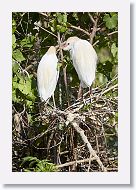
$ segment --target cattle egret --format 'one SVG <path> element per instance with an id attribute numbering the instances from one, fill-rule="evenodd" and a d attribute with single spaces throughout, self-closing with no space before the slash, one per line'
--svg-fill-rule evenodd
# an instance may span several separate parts
<path id="1" fill-rule="evenodd" d="M 97 63 L 97 55 L 95 50 L 91 44 L 86 40 L 81 39 L 77 37 L 71 37 L 66 40 L 62 46 L 63 50 L 69 50 L 70 52 L 71 57 L 73 62 L 73 65 L 77 73 L 80 80 L 80 87 L 85 88 L 89 87 L 90 88 L 95 78 L 96 67 Z"/>
<path id="2" fill-rule="evenodd" d="M 54 93 L 57 83 L 59 75 L 59 70 L 58 72 L 57 65 L 58 59 L 56 55 L 56 50 L 54 46 L 51 46 L 42 58 L 38 66 L 37 75 L 38 90 L 41 101 L 47 101 L 51 96 L 53 97 L 54 107 L 56 107 L 55 104 L 54 97 Z"/>

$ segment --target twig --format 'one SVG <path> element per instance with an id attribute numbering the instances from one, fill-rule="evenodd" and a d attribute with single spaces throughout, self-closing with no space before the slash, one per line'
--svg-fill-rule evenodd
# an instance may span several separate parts
<path id="1" fill-rule="evenodd" d="M 37 65 L 37 62 L 36 61 L 30 65 L 29 65 L 24 69 L 27 71 L 28 71 L 32 68 Z"/>
<path id="2" fill-rule="evenodd" d="M 89 16 L 91 21 L 95 24 L 95 21 L 93 17 L 89 12 L 88 15 Z"/>
<path id="3" fill-rule="evenodd" d="M 114 31 L 112 32 L 106 35 L 108 35 L 109 36 L 114 34 L 119 32 L 118 31 Z"/>
<path id="4" fill-rule="evenodd" d="M 80 29 L 80 25 L 79 27 L 73 25 L 69 23 L 67 23 L 71 26 L 69 27 L 80 31 L 89 36 L 90 36 L 90 33 L 85 30 L 81 28 Z"/>
<path id="5" fill-rule="evenodd" d="M 58 165 L 57 164 L 57 168 L 61 168 L 72 165 L 77 164 L 88 162 L 89 162 L 90 158 L 86 158 L 88 159 L 79 160 L 68 162 L 64 164 Z M 95 158 L 91 158 L 91 161 L 95 160 Z"/>
<path id="6" fill-rule="evenodd" d="M 116 85 L 112 86 L 101 93 L 100 95 L 101 97 L 104 93 L 105 94 L 115 88 L 118 87 L 118 84 L 114 84 Z"/>
<path id="7" fill-rule="evenodd" d="M 54 34 L 46 29 L 42 27 L 36 23 L 34 23 L 34 25 L 40 28 L 50 34 L 57 38 L 58 38 L 57 35 Z"/>
<path id="8" fill-rule="evenodd" d="M 93 43 L 93 47 L 100 42 L 99 41 L 98 39 L 97 41 Z"/>
<path id="9" fill-rule="evenodd" d="M 40 14 L 46 17 L 48 17 L 48 15 L 46 13 L 42 12 L 37 12 Z"/>

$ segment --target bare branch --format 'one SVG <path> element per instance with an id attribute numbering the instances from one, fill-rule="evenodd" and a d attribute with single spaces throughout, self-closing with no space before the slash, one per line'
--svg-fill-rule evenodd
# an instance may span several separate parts
<path id="1" fill-rule="evenodd" d="M 90 36 L 90 43 L 93 44 L 93 40 L 97 31 L 97 29 L 98 17 L 97 17 L 95 21 L 92 23 L 94 23 L 92 32 Z"/>
<path id="2" fill-rule="evenodd" d="M 64 164 L 58 165 L 57 164 L 57 168 L 61 168 L 72 165 L 77 164 L 88 162 L 89 162 L 90 158 L 86 159 L 80 160 L 68 162 Z M 95 160 L 95 158 L 91 158 L 91 161 Z"/>
<path id="3" fill-rule="evenodd" d="M 89 12 L 88 15 L 89 16 L 91 21 L 95 24 L 95 21 L 93 17 Z"/>
<path id="4" fill-rule="evenodd" d="M 113 35 L 114 34 L 119 32 L 117 31 L 113 31 L 113 32 L 106 34 L 109 36 Z"/>
<path id="5" fill-rule="evenodd" d="M 34 23 L 34 25 L 40 28 L 50 34 L 57 38 L 58 38 L 57 35 L 56 35 L 53 33 L 42 27 L 38 24 L 36 23 Z"/>
<path id="6" fill-rule="evenodd" d="M 93 47 L 100 42 L 99 41 L 98 39 L 94 44 L 93 42 Z"/>
<path id="7" fill-rule="evenodd" d="M 44 12 L 37 12 L 40 14 L 46 17 L 48 17 L 48 14 Z"/>
<path id="8" fill-rule="evenodd" d="M 104 93 L 105 94 L 110 91 L 118 87 L 118 84 L 114 84 L 116 85 L 112 86 L 101 93 L 100 95 L 101 97 Z"/>
<path id="9" fill-rule="evenodd" d="M 80 25 L 79 27 L 73 25 L 69 23 L 71 29 L 72 28 L 78 30 L 82 32 L 88 36 L 90 36 L 90 33 L 85 30 L 81 28 L 80 29 Z"/>

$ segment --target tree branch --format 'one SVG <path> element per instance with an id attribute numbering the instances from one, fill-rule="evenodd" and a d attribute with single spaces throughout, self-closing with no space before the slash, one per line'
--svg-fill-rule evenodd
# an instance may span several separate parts
<path id="1" fill-rule="evenodd" d="M 71 123 L 76 131 L 78 132 L 76 133 L 79 133 L 83 141 L 87 146 L 90 154 L 90 162 L 91 164 L 91 159 L 94 158 L 96 160 L 102 171 L 106 172 L 107 170 L 104 166 L 100 159 L 95 152 L 92 147 L 85 134 L 84 135 L 84 130 L 79 127 L 79 121 L 76 121 L 75 119 L 77 115 L 78 114 L 75 114 L 69 113 L 67 117 L 68 124 L 69 123 Z"/>
<path id="2" fill-rule="evenodd" d="M 58 38 L 57 35 L 56 35 L 53 33 L 42 27 L 36 23 L 34 23 L 34 25 L 40 28 L 50 34 L 57 38 Z"/>
<path id="3" fill-rule="evenodd" d="M 37 12 L 40 14 L 46 17 L 48 17 L 48 14 L 44 12 Z"/>
<path id="4" fill-rule="evenodd" d="M 93 40 L 97 31 L 97 28 L 98 18 L 97 16 L 96 20 L 93 20 L 93 24 L 94 22 L 92 33 L 90 35 L 90 43 L 93 44 Z"/>
<path id="5" fill-rule="evenodd" d="M 87 159 L 79 160 L 68 162 L 64 164 L 58 165 L 57 164 L 57 168 L 61 168 L 72 165 L 77 164 L 88 162 L 89 162 L 90 159 L 88 157 Z M 95 160 L 95 158 L 92 158 L 91 161 Z"/>
<path id="6" fill-rule="evenodd" d="M 71 26 L 69 27 L 77 30 L 78 30 L 82 32 L 88 36 L 90 36 L 90 33 L 85 30 L 81 28 L 80 29 L 80 25 L 79 27 L 73 25 L 69 23 L 67 23 Z"/>
<path id="7" fill-rule="evenodd" d="M 95 24 L 95 21 L 93 17 L 89 12 L 88 15 L 89 16 L 91 21 Z"/>
<path id="8" fill-rule="evenodd" d="M 113 35 L 114 34 L 119 32 L 117 31 L 113 31 L 113 32 L 106 34 L 109 36 Z"/>

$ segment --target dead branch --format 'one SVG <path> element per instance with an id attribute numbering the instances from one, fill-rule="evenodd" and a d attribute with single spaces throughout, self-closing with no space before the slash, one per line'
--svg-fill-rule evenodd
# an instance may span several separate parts
<path id="1" fill-rule="evenodd" d="M 89 162 L 90 158 L 86 159 L 80 160 L 78 160 L 65 163 L 66 164 L 57 165 L 57 168 L 61 168 L 72 165 L 77 164 L 88 162 Z M 91 158 L 91 161 L 95 160 L 95 158 Z"/>
<path id="2" fill-rule="evenodd" d="M 113 31 L 113 32 L 106 34 L 109 36 L 113 35 L 114 34 L 119 32 L 117 31 Z"/>
<path id="3" fill-rule="evenodd" d="M 77 115 L 69 113 L 68 118 L 67 116 L 67 121 L 72 124 L 74 128 L 80 135 L 83 141 L 87 146 L 90 153 L 90 161 L 92 157 L 95 158 L 95 159 L 99 165 L 102 171 L 106 172 L 107 171 L 100 159 L 95 152 L 92 147 L 85 134 L 84 135 L 84 130 L 79 127 L 79 123 L 77 123 L 76 119 L 75 121 L 75 116 Z"/>

